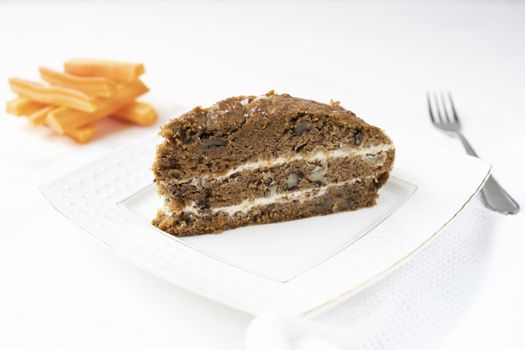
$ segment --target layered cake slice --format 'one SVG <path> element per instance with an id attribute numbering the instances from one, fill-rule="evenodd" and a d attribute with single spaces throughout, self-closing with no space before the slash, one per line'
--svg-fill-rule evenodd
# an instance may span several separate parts
<path id="1" fill-rule="evenodd" d="M 185 236 L 216 232 L 245 225 L 270 223 L 369 207 L 375 204 L 379 189 L 387 180 L 393 164 L 395 151 L 392 142 L 379 128 L 370 125 L 336 103 L 324 104 L 284 94 L 280 95 L 271 92 L 262 96 L 244 96 L 228 98 L 208 108 L 196 108 L 163 126 L 160 133 L 165 139 L 158 149 L 153 169 L 159 194 L 164 200 L 164 207 L 159 210 L 152 224 L 167 232 L 179 236 Z"/>

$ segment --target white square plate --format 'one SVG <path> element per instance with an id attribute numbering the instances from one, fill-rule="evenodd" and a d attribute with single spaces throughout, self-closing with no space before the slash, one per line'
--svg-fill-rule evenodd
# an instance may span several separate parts
<path id="1" fill-rule="evenodd" d="M 126 147 L 45 186 L 41 190 L 54 207 L 118 253 L 147 270 L 178 285 L 241 310 L 254 314 L 274 309 L 294 313 L 312 312 L 352 294 L 411 255 L 427 242 L 457 214 L 479 189 L 490 173 L 490 166 L 475 158 L 428 148 L 422 142 L 414 146 L 397 142 L 396 163 L 390 180 L 381 190 L 377 205 L 372 208 L 282 223 L 244 227 L 215 235 L 179 238 L 166 234 L 149 224 L 161 204 L 155 193 L 151 168 L 158 139 L 151 137 L 137 144 Z"/>

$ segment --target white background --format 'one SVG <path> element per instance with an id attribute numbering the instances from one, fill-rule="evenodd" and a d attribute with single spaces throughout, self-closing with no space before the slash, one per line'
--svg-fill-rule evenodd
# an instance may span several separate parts
<path id="1" fill-rule="evenodd" d="M 427 89 L 450 89 L 453 93 L 469 139 L 483 158 L 493 164 L 496 177 L 521 204 L 525 206 L 525 189 L 521 182 L 525 169 L 521 150 L 525 149 L 525 4 L 520 2 L 401 3 L 387 2 L 241 2 L 66 3 L 0 3 L 0 82 L 1 101 L 11 98 L 6 81 L 10 75 L 36 79 L 39 64 L 57 68 L 70 57 L 86 56 L 143 61 L 148 71 L 145 80 L 152 90 L 146 100 L 161 103 L 163 120 L 196 105 L 206 105 L 230 95 L 263 93 L 271 89 L 323 101 L 337 99 L 368 121 L 379 124 L 394 138 L 399 131 L 417 133 L 436 146 L 462 150 L 456 141 L 438 133 L 428 122 L 424 97 Z M 84 147 L 28 126 L 26 121 L 1 113 L 0 118 L 0 349 L 148 349 L 241 349 L 243 333 L 251 317 L 189 293 L 148 274 L 123 261 L 52 209 L 37 190 L 39 185 L 113 149 L 157 130 L 104 123 L 113 133 L 101 131 L 96 141 Z M 472 308 L 446 341 L 442 349 L 521 349 L 525 348 L 524 214 L 500 218 L 493 236 L 493 245 L 484 283 Z"/>

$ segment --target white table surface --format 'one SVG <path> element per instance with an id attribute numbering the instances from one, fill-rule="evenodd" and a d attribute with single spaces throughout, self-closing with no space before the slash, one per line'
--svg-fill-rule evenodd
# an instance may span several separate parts
<path id="1" fill-rule="evenodd" d="M 263 93 L 271 89 L 324 101 L 334 98 L 370 122 L 377 122 L 392 135 L 415 132 L 433 144 L 462 151 L 457 142 L 435 131 L 427 120 L 424 93 L 429 88 L 452 90 L 468 136 L 480 155 L 494 165 L 494 174 L 513 196 L 525 207 L 524 164 L 520 150 L 525 149 L 525 3 L 512 2 L 414 3 L 349 2 L 305 3 L 284 2 L 132 3 L 59 3 L 29 4 L 0 2 L 0 102 L 12 97 L 5 81 L 10 75 L 36 79 L 38 65 L 60 68 L 61 62 L 71 57 L 86 56 L 133 60 L 146 62 L 146 80 L 152 91 L 146 99 L 156 104 L 166 119 L 198 104 L 205 105 L 230 95 Z M 85 147 L 28 126 L 26 121 L 0 113 L 0 213 L 0 349 L 241 349 L 244 331 L 251 317 L 173 286 L 120 259 L 49 206 L 38 190 L 39 185 L 115 148 L 154 132 L 156 128 L 123 127 L 116 123 L 106 123 L 113 135 L 103 135 Z M 523 349 L 525 345 L 525 274 L 525 222 L 523 214 L 498 219 L 484 284 L 468 313 L 445 342 L 442 349 Z"/>

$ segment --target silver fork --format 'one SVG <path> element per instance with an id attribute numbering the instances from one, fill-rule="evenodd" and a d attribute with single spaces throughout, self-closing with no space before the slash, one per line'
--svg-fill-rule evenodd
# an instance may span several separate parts
<path id="1" fill-rule="evenodd" d="M 470 144 L 461 132 L 461 124 L 453 102 L 451 94 L 447 93 L 449 109 L 447 106 L 447 102 L 443 93 L 438 94 L 434 93 L 427 93 L 427 100 L 430 117 L 434 126 L 443 131 L 455 134 L 460 140 L 469 155 L 479 157 Z M 481 194 L 486 206 L 495 211 L 504 214 L 514 214 L 518 213 L 520 208 L 518 203 L 506 192 L 492 176 L 490 176 L 481 191 Z"/>

